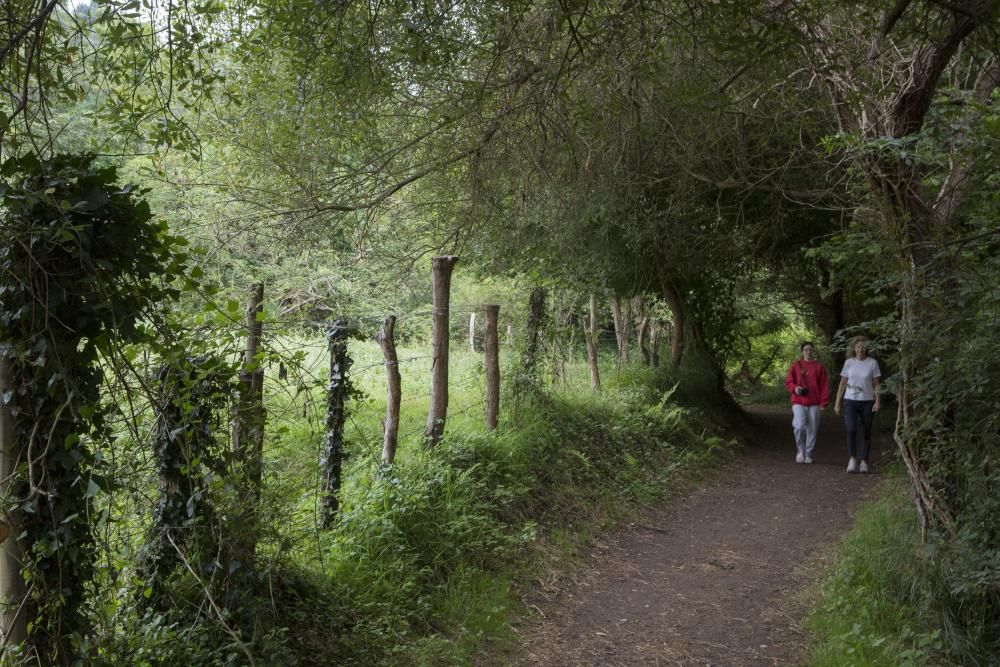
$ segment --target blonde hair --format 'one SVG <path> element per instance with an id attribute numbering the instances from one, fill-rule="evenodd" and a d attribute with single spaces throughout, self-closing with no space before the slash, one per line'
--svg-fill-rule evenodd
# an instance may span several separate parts
<path id="1" fill-rule="evenodd" d="M 855 356 L 855 348 L 858 343 L 866 343 L 866 353 L 868 346 L 869 338 L 864 335 L 857 335 L 852 338 L 849 343 L 847 349 L 849 356 Z"/>

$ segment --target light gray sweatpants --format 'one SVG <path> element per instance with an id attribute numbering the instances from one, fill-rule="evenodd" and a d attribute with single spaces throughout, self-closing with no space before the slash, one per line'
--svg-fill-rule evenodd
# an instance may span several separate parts
<path id="1" fill-rule="evenodd" d="M 806 457 L 811 458 L 816 442 L 821 413 L 821 409 L 819 405 L 808 406 L 792 404 L 793 414 L 793 430 L 798 451 Z"/>

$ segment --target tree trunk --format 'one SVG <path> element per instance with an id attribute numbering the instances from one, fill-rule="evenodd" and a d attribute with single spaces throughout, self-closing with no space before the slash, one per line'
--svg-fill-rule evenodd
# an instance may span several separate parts
<path id="1" fill-rule="evenodd" d="M 660 329 L 657 325 L 656 320 L 650 321 L 649 342 L 651 363 L 654 368 L 659 367 L 660 360 L 659 355 L 659 333 Z"/>
<path id="2" fill-rule="evenodd" d="M 637 328 L 637 343 L 645 365 L 652 366 L 652 359 L 648 344 L 647 336 L 649 329 L 649 315 L 643 315 Z"/>
<path id="3" fill-rule="evenodd" d="M 469 350 L 472 354 L 476 352 L 475 342 L 476 320 L 476 312 L 471 312 L 469 319 Z"/>
<path id="4" fill-rule="evenodd" d="M 585 335 L 587 346 L 591 385 L 593 391 L 597 392 L 601 391 L 601 386 L 598 362 L 598 330 L 597 326 L 598 310 L 598 302 L 596 294 L 592 294 L 590 298 L 590 311 L 589 322 L 585 330 Z"/>
<path id="5" fill-rule="evenodd" d="M 439 442 L 444 432 L 448 403 L 449 317 L 451 276 L 455 265 L 459 258 L 455 256 L 435 256 L 432 260 L 433 303 L 432 360 L 430 404 L 425 433 L 425 446 L 432 447 Z"/>
<path id="6" fill-rule="evenodd" d="M 262 322 L 260 316 L 263 311 L 263 283 L 256 283 L 250 289 L 246 315 L 247 335 L 243 368 L 239 376 L 237 408 L 232 431 L 232 447 L 242 468 L 242 480 L 249 504 L 254 505 L 259 501 L 262 476 L 262 456 L 265 416 L 263 404 L 263 387 L 264 373 L 257 358 L 259 343 L 262 336 Z"/>
<path id="7" fill-rule="evenodd" d="M 622 302 L 621 298 L 616 295 L 612 299 L 613 311 L 613 315 L 618 355 L 618 361 L 619 365 L 627 363 L 629 359 L 629 349 L 628 345 L 629 331 L 629 305 L 628 301 Z"/>
<path id="8" fill-rule="evenodd" d="M 382 463 L 388 465 L 393 464 L 397 447 L 401 399 L 401 376 L 394 339 L 394 327 L 396 320 L 396 316 L 390 315 L 385 318 L 382 330 L 375 336 L 383 352 L 387 381 L 387 399 L 386 414 L 383 426 L 384 433 L 382 455 Z"/>
<path id="9" fill-rule="evenodd" d="M 663 283 L 661 287 L 672 316 L 671 337 L 671 367 L 679 369 L 682 359 L 686 325 L 686 319 L 683 306 L 679 296 L 673 287 L 667 283 Z"/>
<path id="10" fill-rule="evenodd" d="M 5 649 L 13 648 L 26 640 L 26 615 L 23 608 L 25 597 L 25 583 L 21 573 L 23 565 L 23 551 L 18 537 L 21 533 L 20 510 L 15 510 L 4 515 L 0 527 L 2 547 L 0 551 L 0 631 Z M 16 440 L 13 419 L 5 397 L 13 390 L 8 362 L 5 356 L 0 355 L 0 496 L 9 500 L 19 496 L 16 487 L 18 483 L 17 469 L 21 456 L 20 447 Z"/>
<path id="11" fill-rule="evenodd" d="M 671 337 L 671 368 L 679 368 L 682 358 L 686 325 L 686 320 L 683 303 L 677 289 L 669 279 L 664 268 L 662 260 L 655 262 L 658 281 L 663 295 L 671 312 L 672 324 L 670 329 Z"/>
<path id="12" fill-rule="evenodd" d="M 338 320 L 327 333 L 330 363 L 327 393 L 327 407 L 321 467 L 323 475 L 321 505 L 321 521 L 324 528 L 328 528 L 332 525 L 339 507 L 339 495 L 342 479 L 342 465 L 344 457 L 344 428 L 346 421 L 346 403 L 350 390 L 348 373 L 351 362 L 347 349 L 348 326 L 346 321 Z"/>
<path id="13" fill-rule="evenodd" d="M 484 341 L 486 380 L 486 423 L 487 429 L 492 430 L 497 427 L 500 401 L 500 373 L 498 339 L 498 329 L 497 331 L 499 305 L 486 305 L 485 310 L 485 324 Z"/>

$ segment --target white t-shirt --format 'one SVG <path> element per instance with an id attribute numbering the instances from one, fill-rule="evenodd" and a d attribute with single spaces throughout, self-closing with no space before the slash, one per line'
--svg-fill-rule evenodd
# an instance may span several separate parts
<path id="1" fill-rule="evenodd" d="M 847 378 L 847 387 L 844 395 L 844 399 L 862 401 L 875 399 L 875 390 L 873 382 L 874 378 L 881 378 L 881 373 L 877 361 L 871 357 L 866 357 L 863 361 L 855 358 L 847 358 L 840 377 Z"/>

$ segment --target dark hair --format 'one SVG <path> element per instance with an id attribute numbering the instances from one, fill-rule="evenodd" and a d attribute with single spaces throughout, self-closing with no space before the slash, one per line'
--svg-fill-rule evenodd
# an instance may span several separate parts
<path id="1" fill-rule="evenodd" d="M 804 347 L 808 345 L 814 347 L 815 349 L 815 345 L 810 341 L 803 341 L 800 346 L 800 350 L 801 352 L 804 348 Z"/>

